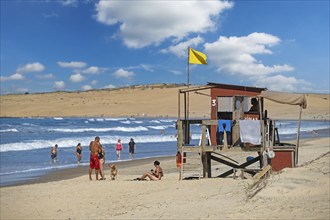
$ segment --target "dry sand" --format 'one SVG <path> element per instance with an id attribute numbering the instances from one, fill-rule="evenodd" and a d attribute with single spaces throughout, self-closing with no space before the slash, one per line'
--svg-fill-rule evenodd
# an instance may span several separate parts
<path id="1" fill-rule="evenodd" d="M 118 179 L 114 181 L 109 180 L 109 170 L 107 169 L 107 181 L 88 181 L 87 168 L 79 177 L 63 180 L 58 176 L 59 180 L 50 182 L 1 188 L 1 219 L 330 219 L 330 213 L 330 166 L 329 138 L 302 140 L 299 157 L 300 166 L 296 168 L 287 168 L 278 173 L 274 173 L 263 183 L 264 187 L 252 197 L 248 199 L 253 193 L 246 188 L 252 183 L 251 179 L 216 178 L 208 179 L 178 181 L 178 175 L 175 165 L 175 159 L 171 157 L 160 159 L 165 175 L 161 181 L 130 181 L 152 168 L 152 160 L 141 160 L 122 164 L 118 164 L 119 174 Z M 246 152 L 236 152 L 232 156 L 239 158 L 245 158 Z M 76 169 L 76 173 L 84 171 L 80 170 Z"/>
<path id="2" fill-rule="evenodd" d="M 34 94 L 8 95 L 4 95 L 0 96 L 0 107 L 1 105 L 0 117 L 82 117 L 86 116 L 91 117 L 178 117 L 178 89 L 187 87 L 180 87 L 176 85 L 162 84 L 157 85 L 148 85 L 131 87 L 108 90 L 96 90 L 84 92 L 58 92 Z M 307 99 L 308 107 L 303 112 L 302 119 L 330 120 L 330 94 L 307 94 Z M 210 117 L 210 99 L 208 96 L 190 93 L 190 117 Z M 270 117 L 276 119 L 298 119 L 299 107 L 295 106 L 281 105 L 266 101 L 265 107 L 268 111 Z M 207 95 L 211 92 L 208 90 L 200 91 Z M 183 97 L 181 94 L 181 105 L 183 102 Z"/>
<path id="3" fill-rule="evenodd" d="M 152 160 L 139 160 L 118 164 L 119 174 L 118 179 L 114 181 L 109 181 L 109 173 L 106 181 L 88 181 L 87 171 L 88 167 L 84 167 L 57 172 L 42 178 L 38 183 L 7 187 L 1 187 L 1 219 L 330 219 L 330 163 L 330 138 L 302 140 L 299 154 L 299 168 L 287 168 L 278 173 L 274 173 L 263 183 L 264 187 L 251 198 L 254 192 L 247 189 L 252 182 L 251 178 L 246 179 L 220 178 L 178 181 L 178 174 L 173 157 L 159 159 L 166 175 L 161 181 L 130 181 L 152 168 Z M 78 116 L 109 117 L 149 117 L 153 116 L 170 117 L 177 117 L 178 87 L 160 86 L 145 86 L 133 88 L 72 93 L 62 92 L 39 94 L 13 95 L 1 95 L 1 117 L 27 117 L 34 116 L 53 117 Z M 303 119 L 329 120 L 329 95 L 315 94 L 307 94 L 308 109 L 303 112 Z M 191 117 L 209 117 L 210 101 L 208 96 L 191 94 Z M 280 105 L 265 102 L 271 118 L 296 119 L 300 108 Z M 224 152 L 229 156 L 242 162 L 251 152 Z M 224 172 L 229 168 L 215 165 L 212 171 L 214 175 Z"/>

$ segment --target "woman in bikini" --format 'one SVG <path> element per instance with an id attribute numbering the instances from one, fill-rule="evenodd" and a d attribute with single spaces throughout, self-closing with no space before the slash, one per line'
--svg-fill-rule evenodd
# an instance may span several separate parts
<path id="1" fill-rule="evenodd" d="M 150 171 L 152 172 L 147 172 L 142 175 L 142 177 L 136 179 L 139 180 L 145 180 L 147 176 L 150 180 L 161 180 L 161 179 L 164 175 L 163 176 L 163 171 L 161 167 L 160 168 L 160 163 L 159 161 L 155 161 L 154 164 L 155 168 L 156 167 L 155 171 L 153 170 Z"/>
<path id="2" fill-rule="evenodd" d="M 76 153 L 77 159 L 77 163 L 81 163 L 80 162 L 82 158 L 82 148 L 81 143 L 78 143 L 77 147 L 76 145 Z"/>
<path id="3" fill-rule="evenodd" d="M 101 177 L 100 180 L 104 180 L 106 179 L 104 175 L 104 171 L 105 157 L 105 152 L 103 147 L 102 146 L 101 144 L 99 150 L 98 154 L 99 162 L 100 169 L 100 173 Z"/>

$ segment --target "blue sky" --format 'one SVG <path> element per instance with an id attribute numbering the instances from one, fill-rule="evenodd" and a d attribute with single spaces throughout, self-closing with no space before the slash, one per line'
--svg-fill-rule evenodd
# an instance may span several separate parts
<path id="1" fill-rule="evenodd" d="M 190 84 L 203 84 L 210 82 L 265 87 L 271 90 L 297 92 L 329 93 L 329 1 L 308 0 L 294 1 L 219 1 L 215 0 L 205 1 L 138 1 L 56 0 L 19 1 L 11 0 L 1 0 L 1 63 L 0 70 L 1 94 L 34 92 L 71 91 L 111 88 L 133 85 L 164 83 L 187 83 L 187 48 L 190 47 L 207 55 L 208 65 L 190 65 Z"/>

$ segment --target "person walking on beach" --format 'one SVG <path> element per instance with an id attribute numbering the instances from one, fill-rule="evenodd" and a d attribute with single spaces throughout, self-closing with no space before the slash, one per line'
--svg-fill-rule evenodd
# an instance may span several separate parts
<path id="1" fill-rule="evenodd" d="M 54 165 L 57 161 L 57 150 L 58 146 L 56 143 L 55 146 L 51 148 L 51 161 Z"/>
<path id="2" fill-rule="evenodd" d="M 77 147 L 76 145 L 76 153 L 77 159 L 77 163 L 81 163 L 80 162 L 82 158 L 82 148 L 81 143 L 78 143 Z"/>
<path id="3" fill-rule="evenodd" d="M 98 155 L 100 167 L 100 176 L 101 176 L 100 180 L 104 180 L 106 179 L 104 175 L 104 171 L 105 157 L 105 152 L 103 147 L 102 146 L 101 144 L 99 150 Z"/>
<path id="4" fill-rule="evenodd" d="M 129 153 L 130 159 L 134 159 L 134 150 L 135 152 L 136 145 L 133 138 L 131 138 L 129 144 L 128 142 Z"/>
<path id="5" fill-rule="evenodd" d="M 156 160 L 155 162 L 154 160 L 154 165 L 156 168 L 155 172 L 152 168 L 151 172 L 147 172 L 142 175 L 142 177 L 136 179 L 139 180 L 145 180 L 147 176 L 150 180 L 161 180 L 161 179 L 163 176 L 163 171 L 161 167 L 160 166 L 160 162 Z"/>
<path id="6" fill-rule="evenodd" d="M 90 152 L 90 162 L 89 175 L 89 179 L 92 180 L 92 177 L 91 177 L 93 169 L 95 169 L 96 180 L 98 180 L 98 175 L 100 167 L 99 162 L 98 153 L 101 145 L 100 144 L 100 138 L 97 136 L 94 141 L 91 141 L 89 146 Z"/>
<path id="7" fill-rule="evenodd" d="M 121 150 L 122 152 L 122 146 L 121 141 L 119 138 L 116 145 L 116 148 L 117 160 L 120 160 Z"/>

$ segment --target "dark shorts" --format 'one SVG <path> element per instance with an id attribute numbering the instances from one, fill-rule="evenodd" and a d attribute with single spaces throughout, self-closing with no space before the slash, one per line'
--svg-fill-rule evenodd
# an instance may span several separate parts
<path id="1" fill-rule="evenodd" d="M 91 154 L 90 157 L 90 168 L 98 170 L 100 169 L 100 167 L 98 155 L 95 155 Z"/>
<path id="2" fill-rule="evenodd" d="M 54 154 L 51 154 L 51 159 L 57 158 L 55 157 L 58 155 Z"/>
<path id="3" fill-rule="evenodd" d="M 129 153 L 134 153 L 134 148 L 129 148 Z"/>

